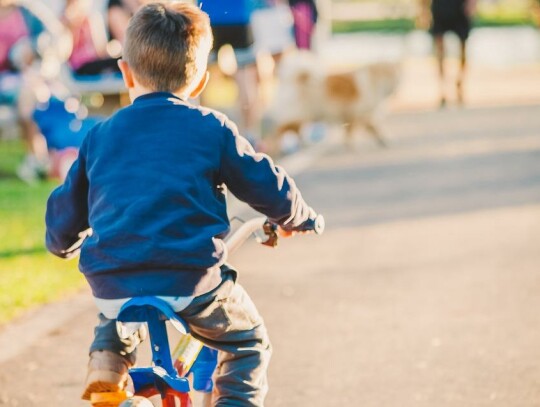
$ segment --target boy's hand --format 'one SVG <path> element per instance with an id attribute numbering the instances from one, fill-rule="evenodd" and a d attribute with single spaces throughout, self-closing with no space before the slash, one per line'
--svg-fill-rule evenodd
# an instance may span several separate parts
<path id="1" fill-rule="evenodd" d="M 288 238 L 294 236 L 297 232 L 292 231 L 283 229 L 281 226 L 278 226 L 277 231 L 278 236 L 282 238 Z"/>
<path id="2" fill-rule="evenodd" d="M 278 226 L 277 230 L 277 234 L 282 238 L 287 238 L 292 237 L 298 234 L 309 234 L 314 232 L 312 231 L 300 231 L 288 230 L 284 229 L 280 226 Z"/>
<path id="3" fill-rule="evenodd" d="M 317 215 L 310 207 L 310 215 L 308 219 L 301 224 L 296 226 L 284 225 L 286 226 L 277 226 L 277 234 L 281 237 L 287 238 L 295 235 L 296 234 L 307 234 L 309 233 L 322 234 L 324 230 L 325 226 L 324 219 L 322 215 Z"/>

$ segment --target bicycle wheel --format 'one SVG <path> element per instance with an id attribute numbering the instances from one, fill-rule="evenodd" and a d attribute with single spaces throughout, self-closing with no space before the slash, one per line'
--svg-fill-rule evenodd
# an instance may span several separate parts
<path id="1" fill-rule="evenodd" d="M 151 401 L 144 397 L 139 396 L 135 396 L 122 402 L 118 407 L 154 407 L 154 406 Z"/>
<path id="2" fill-rule="evenodd" d="M 135 396 L 121 403 L 118 407 L 193 407 L 191 400 L 188 395 L 176 396 L 178 395 L 170 395 L 164 401 L 159 395 L 155 395 L 148 398 L 140 396 Z"/>

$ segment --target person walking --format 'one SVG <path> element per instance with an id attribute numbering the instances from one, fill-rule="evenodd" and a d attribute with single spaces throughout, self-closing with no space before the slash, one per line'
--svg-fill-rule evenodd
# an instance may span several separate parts
<path id="1" fill-rule="evenodd" d="M 430 31 L 434 39 L 435 53 L 438 66 L 440 81 L 440 106 L 443 107 L 447 105 L 447 98 L 445 90 L 446 74 L 444 63 L 445 56 L 444 35 L 447 32 L 453 32 L 458 36 L 460 43 L 460 48 L 459 71 L 455 82 L 457 99 L 459 104 L 463 104 L 463 83 L 465 76 L 467 65 L 467 41 L 471 27 L 471 20 L 475 7 L 475 0 L 431 0 L 431 8 L 432 21 Z"/>

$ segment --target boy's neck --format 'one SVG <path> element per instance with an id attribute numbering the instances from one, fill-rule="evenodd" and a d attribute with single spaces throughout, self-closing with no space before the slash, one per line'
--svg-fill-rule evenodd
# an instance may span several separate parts
<path id="1" fill-rule="evenodd" d="M 139 84 L 136 84 L 135 86 L 128 89 L 129 94 L 131 102 L 132 102 L 137 98 L 144 95 L 158 92 L 158 91 L 148 88 L 145 87 Z M 187 100 L 188 98 L 185 92 L 179 91 L 177 92 L 168 92 L 179 98 L 183 100 Z"/>

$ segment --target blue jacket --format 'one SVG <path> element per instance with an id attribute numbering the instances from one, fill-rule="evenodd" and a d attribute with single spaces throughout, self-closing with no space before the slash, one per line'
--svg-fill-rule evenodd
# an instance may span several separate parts
<path id="1" fill-rule="evenodd" d="M 193 106 L 168 93 L 152 93 L 137 98 L 132 105 L 118 111 L 109 119 L 95 126 L 84 139 L 78 159 L 71 168 L 63 185 L 54 190 L 48 200 L 46 216 L 46 246 L 53 254 L 67 258 L 77 253 L 80 233 L 90 227 L 93 233 L 85 239 L 80 249 L 79 267 L 91 286 L 95 297 L 109 299 L 146 295 L 165 295 L 176 296 L 199 295 L 213 288 L 220 279 L 219 267 L 227 257 L 221 239 L 230 229 L 226 210 L 225 185 L 236 196 L 277 223 L 291 222 L 299 223 L 307 219 L 309 210 L 291 178 L 266 155 L 255 152 L 247 140 L 239 135 L 235 125 L 222 114 L 205 108 Z"/>

